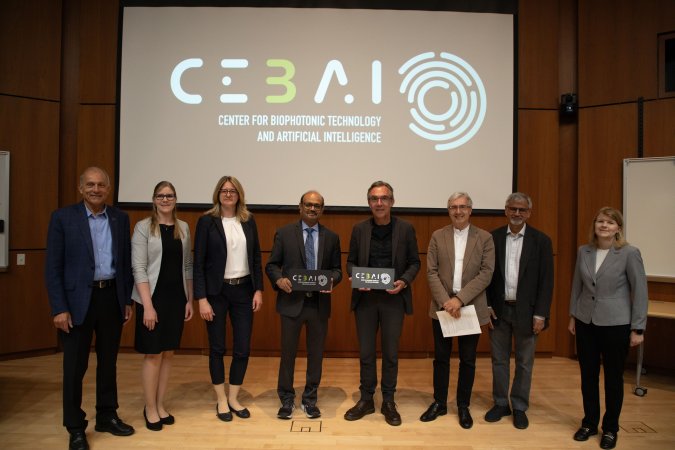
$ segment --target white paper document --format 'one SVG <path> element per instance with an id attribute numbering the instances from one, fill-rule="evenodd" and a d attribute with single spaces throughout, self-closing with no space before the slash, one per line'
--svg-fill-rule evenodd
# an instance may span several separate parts
<path id="1" fill-rule="evenodd" d="M 441 328 L 444 337 L 460 336 L 474 334 L 478 334 L 482 333 L 479 323 L 476 311 L 474 305 L 469 305 L 461 308 L 461 316 L 457 320 L 444 310 L 437 312 Z"/>

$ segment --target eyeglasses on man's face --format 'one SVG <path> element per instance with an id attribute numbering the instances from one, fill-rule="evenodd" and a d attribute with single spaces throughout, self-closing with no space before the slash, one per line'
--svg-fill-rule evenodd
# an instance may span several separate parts
<path id="1" fill-rule="evenodd" d="M 227 196 L 233 196 L 238 195 L 238 191 L 235 189 L 220 189 L 218 193 L 223 194 Z"/>
<path id="2" fill-rule="evenodd" d="M 379 196 L 372 195 L 374 196 L 368 196 L 368 201 L 373 204 L 375 204 L 379 202 L 381 202 L 384 204 L 390 203 L 392 199 L 392 197 L 387 195 Z"/>
<path id="3" fill-rule="evenodd" d="M 454 205 L 448 206 L 448 210 L 453 211 L 465 211 L 471 208 L 471 206 L 462 204 L 464 205 Z"/>
<path id="4" fill-rule="evenodd" d="M 309 210 L 313 209 L 317 210 L 321 210 L 323 207 L 323 205 L 322 204 L 314 203 L 307 203 L 303 202 L 302 205 L 305 209 Z"/>
<path id="5" fill-rule="evenodd" d="M 156 194 L 154 198 L 157 200 L 164 201 L 162 200 L 172 201 L 176 199 L 176 198 L 175 194 Z"/>
<path id="6" fill-rule="evenodd" d="M 514 214 L 517 213 L 523 214 L 529 212 L 529 208 L 510 207 L 510 206 L 506 208 L 509 212 Z"/>

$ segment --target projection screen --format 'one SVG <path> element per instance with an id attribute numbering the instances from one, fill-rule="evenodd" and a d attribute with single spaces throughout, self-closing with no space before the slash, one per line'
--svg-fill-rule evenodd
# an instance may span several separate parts
<path id="1" fill-rule="evenodd" d="M 210 204 L 215 182 L 223 175 L 234 175 L 244 184 L 248 204 L 263 207 L 297 205 L 300 194 L 312 188 L 321 191 L 330 207 L 365 207 L 367 187 L 375 180 L 386 180 L 395 187 L 396 208 L 444 208 L 450 192 L 469 191 L 478 210 L 500 210 L 514 183 L 514 17 L 510 14 L 416 11 L 295 8 L 151 7 L 123 7 L 119 78 L 117 202 L 123 204 L 149 203 L 153 186 L 162 179 L 175 184 L 181 204 Z"/>

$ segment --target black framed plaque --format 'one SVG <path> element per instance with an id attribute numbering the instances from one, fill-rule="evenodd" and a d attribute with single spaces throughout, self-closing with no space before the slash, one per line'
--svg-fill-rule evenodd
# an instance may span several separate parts
<path id="1" fill-rule="evenodd" d="M 288 277 L 292 284 L 292 289 L 295 291 L 330 291 L 332 288 L 332 272 L 329 270 L 317 270 L 295 269 L 288 269 Z"/>
<path id="2" fill-rule="evenodd" d="M 352 288 L 366 288 L 383 290 L 395 288 L 393 282 L 394 282 L 395 270 L 391 268 L 354 267 L 352 269 Z"/>

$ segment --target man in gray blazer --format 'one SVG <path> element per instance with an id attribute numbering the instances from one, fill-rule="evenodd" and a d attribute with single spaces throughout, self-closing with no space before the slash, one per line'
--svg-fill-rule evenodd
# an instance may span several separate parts
<path id="1" fill-rule="evenodd" d="M 423 422 L 433 421 L 439 416 L 447 414 L 447 403 L 450 368 L 449 362 L 452 350 L 452 337 L 443 337 L 437 314 L 441 309 L 458 319 L 461 315 L 461 307 L 474 305 L 480 326 L 489 324 L 490 320 L 485 291 L 490 282 L 494 268 L 494 245 L 492 237 L 488 232 L 470 224 L 473 201 L 466 192 L 455 192 L 449 198 L 447 203 L 448 211 L 452 224 L 435 231 L 430 240 L 427 257 L 427 277 L 432 298 L 429 309 L 429 316 L 432 320 L 432 329 L 434 340 L 433 380 L 434 390 L 434 401 L 420 417 Z M 473 422 L 469 409 L 475 375 L 476 351 L 480 334 L 475 334 L 457 337 L 460 363 L 456 395 L 459 422 L 462 429 L 472 428 Z"/>
<path id="2" fill-rule="evenodd" d="M 353 267 L 395 268 L 394 289 L 386 290 L 352 289 L 351 308 L 355 314 L 360 351 L 360 400 L 346 412 L 344 418 L 350 421 L 357 420 L 375 411 L 373 397 L 377 383 L 376 362 L 376 340 L 378 329 L 381 330 L 382 368 L 381 388 L 383 400 L 381 410 L 387 423 L 393 426 L 401 425 L 401 419 L 394 402 L 398 368 L 398 347 L 405 314 L 412 314 L 412 297 L 411 284 L 420 269 L 420 263 L 415 230 L 411 224 L 391 215 L 391 209 L 394 204 L 394 189 L 387 182 L 377 181 L 368 189 L 367 198 L 373 217 L 353 226 L 347 263 L 347 270 L 351 277 Z"/>
<path id="3" fill-rule="evenodd" d="M 275 235 L 274 244 L 266 268 L 266 272 L 277 294 L 276 309 L 281 319 L 281 355 L 277 391 L 282 405 L 277 415 L 279 419 L 290 419 L 295 406 L 294 402 L 295 392 L 293 387 L 295 363 L 299 338 L 302 327 L 306 326 L 307 367 L 305 388 L 302 397 L 301 407 L 308 418 L 317 418 L 322 415 L 317 405 L 317 393 L 321 378 L 324 345 L 331 308 L 331 289 L 340 282 L 342 278 L 340 244 L 339 236 L 318 222 L 324 207 L 324 199 L 317 191 L 308 191 L 301 197 L 299 207 L 301 219 L 278 229 Z M 331 270 L 331 283 L 324 291 L 293 291 L 288 271 L 292 269 L 323 270 Z"/>
<path id="4" fill-rule="evenodd" d="M 496 266 L 488 292 L 488 302 L 495 318 L 491 335 L 491 344 L 494 406 L 485 414 L 486 422 L 498 422 L 502 417 L 511 415 L 509 400 L 513 411 L 513 424 L 517 429 L 528 428 L 529 422 L 525 412 L 528 408 L 537 336 L 548 324 L 553 288 L 553 258 L 551 241 L 549 237 L 526 223 L 531 214 L 532 202 L 528 195 L 517 192 L 506 197 L 505 212 L 509 224 L 492 231 L 495 244 Z M 512 342 L 515 337 L 515 373 L 509 397 L 510 359 Z"/>

